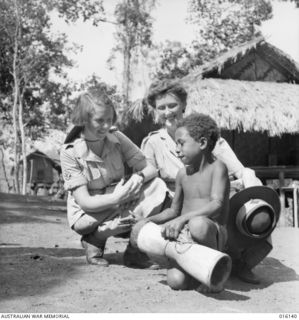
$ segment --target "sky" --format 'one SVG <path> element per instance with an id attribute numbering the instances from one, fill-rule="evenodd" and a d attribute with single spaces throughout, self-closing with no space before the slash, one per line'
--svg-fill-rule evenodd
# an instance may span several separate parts
<path id="1" fill-rule="evenodd" d="M 108 23 L 100 23 L 98 27 L 94 27 L 88 22 L 83 23 L 81 22 L 74 25 L 68 25 L 55 16 L 52 16 L 53 26 L 53 32 L 65 32 L 71 42 L 75 42 L 83 46 L 83 51 L 71 57 L 77 62 L 77 67 L 70 70 L 69 75 L 73 80 L 83 80 L 89 75 L 95 72 L 105 81 L 111 84 L 116 84 L 114 83 L 121 80 L 116 77 L 118 72 L 109 70 L 107 64 L 107 60 L 115 43 L 114 33 L 115 31 L 115 25 Z M 192 32 L 191 28 L 185 21 L 185 14 L 180 14 L 187 12 L 186 0 L 157 0 L 157 7 L 153 10 L 154 23 L 153 42 L 161 42 L 167 40 L 177 40 L 183 43 L 189 43 L 192 39 Z M 113 14 L 115 5 L 119 0 L 104 1 L 107 17 L 113 20 Z M 171 6 L 171 12 L 169 9 Z"/>
<path id="2" fill-rule="evenodd" d="M 120 82 L 118 67 L 114 71 L 108 70 L 107 61 L 109 57 L 115 41 L 113 34 L 115 30 L 115 25 L 108 23 L 102 23 L 97 27 L 92 26 L 89 22 L 68 25 L 53 15 L 53 32 L 64 32 L 68 35 L 70 42 L 75 42 L 83 46 L 83 50 L 79 53 L 70 57 L 76 61 L 77 66 L 68 72 L 70 78 L 76 81 L 83 81 L 90 75 L 94 73 L 101 77 L 102 80 L 110 84 L 119 84 Z M 273 1 L 273 19 L 264 22 L 261 28 L 262 33 L 270 44 L 271 43 L 288 54 L 299 63 L 299 9 L 295 8 L 295 3 Z M 191 26 L 186 22 L 187 6 L 187 0 L 157 0 L 157 5 L 153 12 L 154 21 L 153 34 L 153 38 L 154 42 L 162 42 L 166 40 L 175 40 L 187 45 L 192 41 L 193 33 Z M 104 1 L 107 17 L 113 18 L 114 7 L 118 0 Z"/>

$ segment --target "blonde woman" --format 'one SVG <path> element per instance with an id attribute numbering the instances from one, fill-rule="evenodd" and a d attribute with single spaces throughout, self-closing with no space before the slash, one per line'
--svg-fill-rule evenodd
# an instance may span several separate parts
<path id="1" fill-rule="evenodd" d="M 65 189 L 68 191 L 67 210 L 69 226 L 82 237 L 82 244 L 85 249 L 88 263 L 107 267 L 110 263 L 103 257 L 106 240 L 110 237 L 130 231 L 132 224 L 137 220 L 148 216 L 158 211 L 165 198 L 167 189 L 165 183 L 160 179 L 156 177 L 156 170 L 146 159 L 142 152 L 133 142 L 120 132 L 111 128 L 117 119 L 114 107 L 110 99 L 104 93 L 92 88 L 79 97 L 72 116 L 72 120 L 77 134 L 70 133 L 61 150 L 61 163 Z M 125 265 L 147 266 L 146 256 L 140 255 L 129 246 L 125 253 L 124 258 Z M 125 164 L 133 168 L 134 172 L 129 179 L 125 182 Z"/>

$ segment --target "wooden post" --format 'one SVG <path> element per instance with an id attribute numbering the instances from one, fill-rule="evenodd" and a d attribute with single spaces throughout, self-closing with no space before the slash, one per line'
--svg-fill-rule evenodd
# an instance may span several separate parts
<path id="1" fill-rule="evenodd" d="M 299 189 L 298 187 L 294 187 L 293 192 L 293 204 L 294 220 L 294 227 L 297 228 L 298 228 L 298 197 Z"/>
<path id="2" fill-rule="evenodd" d="M 284 185 L 284 173 L 283 171 L 279 171 L 279 193 L 281 208 L 280 222 L 279 225 L 282 226 L 286 226 L 285 208 L 285 190 L 283 189 Z"/>

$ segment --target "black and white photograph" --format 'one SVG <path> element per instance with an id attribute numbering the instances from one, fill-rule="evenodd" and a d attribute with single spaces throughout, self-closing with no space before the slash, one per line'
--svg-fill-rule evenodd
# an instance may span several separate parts
<path id="1" fill-rule="evenodd" d="M 299 315 L 299 35 L 299 0 L 0 0 L 0 319 L 100 319 L 164 318 L 179 319 L 296 319 Z"/>

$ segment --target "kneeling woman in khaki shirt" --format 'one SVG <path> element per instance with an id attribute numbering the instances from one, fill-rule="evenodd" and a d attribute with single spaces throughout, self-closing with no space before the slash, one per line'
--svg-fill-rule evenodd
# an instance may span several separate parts
<path id="1" fill-rule="evenodd" d="M 108 237 L 129 231 L 132 224 L 137 220 L 158 212 L 165 198 L 167 188 L 164 182 L 158 178 L 153 178 L 157 175 L 155 167 L 149 164 L 141 151 L 133 142 L 120 132 L 111 128 L 116 119 L 116 114 L 112 103 L 106 95 L 93 88 L 82 94 L 78 99 L 72 118 L 77 133 L 74 137 L 70 133 L 61 150 L 61 163 L 65 187 L 68 192 L 67 209 L 68 221 L 71 228 L 82 236 L 82 244 L 85 249 L 88 263 L 108 266 L 108 261 L 103 258 L 105 244 Z M 135 171 L 127 182 L 124 181 L 125 163 Z M 126 265 L 134 264 L 136 256 L 130 262 L 130 247 L 125 254 L 127 258 Z"/>

